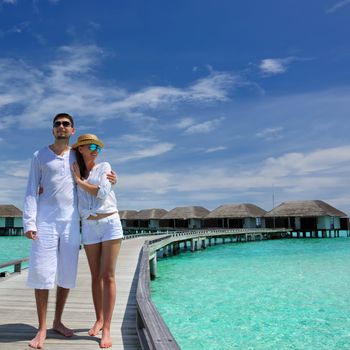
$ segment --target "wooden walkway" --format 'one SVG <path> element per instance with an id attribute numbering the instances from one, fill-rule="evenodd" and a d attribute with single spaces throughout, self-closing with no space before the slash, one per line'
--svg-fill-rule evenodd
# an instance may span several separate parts
<path id="1" fill-rule="evenodd" d="M 141 248 L 145 240 L 154 238 L 150 236 L 124 240 L 117 264 L 117 298 L 111 331 L 113 339 L 113 350 L 125 349 L 130 350 L 136 350 L 141 349 L 136 331 L 136 291 L 138 275 L 138 262 Z M 28 350 L 28 341 L 34 337 L 36 333 L 37 321 L 36 310 L 33 290 L 25 286 L 27 271 L 25 270 L 19 275 L 14 276 L 0 282 L 0 350 Z M 86 334 L 88 330 L 94 322 L 95 317 L 90 288 L 90 273 L 83 249 L 80 253 L 77 287 L 71 290 L 63 316 L 63 321 L 66 325 L 74 330 L 75 334 L 72 338 L 65 338 L 50 330 L 44 346 L 45 350 L 77 349 L 82 350 L 99 349 L 99 337 L 91 337 Z M 51 291 L 49 300 L 48 319 L 48 327 L 51 327 L 54 315 L 55 293 Z"/>

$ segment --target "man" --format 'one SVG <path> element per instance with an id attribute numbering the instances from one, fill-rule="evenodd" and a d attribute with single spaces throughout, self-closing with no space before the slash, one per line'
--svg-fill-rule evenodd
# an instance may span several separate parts
<path id="1" fill-rule="evenodd" d="M 60 113 L 55 116 L 53 122 L 53 129 L 54 143 L 35 152 L 33 156 L 30 171 L 24 204 L 23 215 L 23 223 L 26 237 L 33 240 L 32 245 L 27 283 L 28 286 L 35 289 L 35 295 L 39 327 L 37 334 L 28 344 L 31 348 L 42 349 L 45 340 L 47 328 L 46 319 L 49 290 L 54 288 L 57 280 L 56 305 L 53 329 L 64 336 L 69 337 L 73 335 L 73 331 L 63 325 L 61 318 L 70 288 L 74 288 L 76 279 L 80 241 L 79 218 L 77 203 L 76 186 L 71 171 L 71 166 L 75 160 L 75 152 L 70 149 L 69 144 L 70 137 L 75 133 L 73 117 L 66 113 Z M 116 183 L 116 177 L 114 173 L 108 175 L 111 182 Z"/>

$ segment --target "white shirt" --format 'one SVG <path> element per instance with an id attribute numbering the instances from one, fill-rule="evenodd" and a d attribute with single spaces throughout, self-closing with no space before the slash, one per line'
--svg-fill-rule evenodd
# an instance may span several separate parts
<path id="1" fill-rule="evenodd" d="M 56 154 L 47 146 L 34 153 L 31 164 L 23 208 L 23 223 L 25 232 L 30 230 L 37 231 L 37 224 L 43 222 L 47 222 L 79 220 L 76 187 L 74 179 L 71 172 L 71 164 L 76 160 L 74 151 L 68 150 L 61 156 Z M 39 187 L 43 188 L 43 193 L 39 194 Z"/>
<path id="2" fill-rule="evenodd" d="M 97 164 L 92 168 L 86 181 L 93 185 L 97 185 L 99 189 L 96 197 L 90 194 L 86 191 L 78 186 L 78 204 L 80 216 L 85 219 L 91 215 L 95 216 L 98 214 L 104 214 L 109 213 L 118 212 L 117 207 L 117 202 L 115 194 L 112 188 L 112 184 L 110 182 L 107 178 L 106 175 L 111 172 L 111 165 L 107 162 L 103 162 Z"/>

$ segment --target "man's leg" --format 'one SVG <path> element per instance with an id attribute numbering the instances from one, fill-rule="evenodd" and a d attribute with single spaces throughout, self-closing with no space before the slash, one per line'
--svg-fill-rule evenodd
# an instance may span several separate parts
<path id="1" fill-rule="evenodd" d="M 36 349 L 42 349 L 43 345 L 46 338 L 46 333 L 47 327 L 46 320 L 48 301 L 49 290 L 45 289 L 35 289 L 35 295 L 37 311 L 39 326 L 38 331 L 36 335 L 29 343 L 29 347 Z"/>
<path id="2" fill-rule="evenodd" d="M 76 279 L 78 260 L 80 240 L 79 229 L 79 221 L 66 221 L 64 222 L 57 223 L 56 227 L 59 234 L 58 251 L 57 274 L 57 285 L 55 315 L 52 329 L 66 337 L 70 337 L 74 335 L 73 331 L 62 324 L 62 315 L 70 289 L 75 287 L 75 283 Z"/>
<path id="3" fill-rule="evenodd" d="M 74 332 L 70 329 L 64 326 L 62 322 L 62 316 L 65 304 L 69 293 L 69 289 L 63 288 L 58 286 L 57 289 L 56 298 L 55 317 L 53 323 L 53 329 L 57 332 L 66 337 L 70 337 L 74 335 Z"/>

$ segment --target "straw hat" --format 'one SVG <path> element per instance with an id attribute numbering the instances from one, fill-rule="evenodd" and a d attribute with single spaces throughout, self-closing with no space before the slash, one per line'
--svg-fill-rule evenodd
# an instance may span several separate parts
<path id="1" fill-rule="evenodd" d="M 79 136 L 77 141 L 76 143 L 72 145 L 72 149 L 75 149 L 83 145 L 95 144 L 103 148 L 104 146 L 103 142 L 100 140 L 99 140 L 97 136 L 93 134 L 84 134 Z"/>

